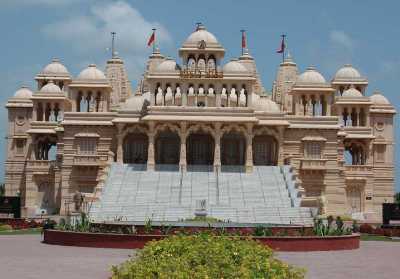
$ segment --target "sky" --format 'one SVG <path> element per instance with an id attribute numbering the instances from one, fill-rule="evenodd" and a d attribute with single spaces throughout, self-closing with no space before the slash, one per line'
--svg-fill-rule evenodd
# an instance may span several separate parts
<path id="1" fill-rule="evenodd" d="M 151 52 L 146 43 L 153 27 L 157 28 L 157 42 L 163 54 L 177 58 L 177 50 L 185 39 L 195 28 L 196 22 L 201 22 L 215 35 L 226 50 L 226 61 L 240 55 L 241 41 L 240 29 L 245 29 L 247 33 L 248 47 L 257 64 L 264 86 L 270 91 L 281 58 L 276 52 L 280 43 L 280 34 L 286 34 L 288 47 L 301 72 L 308 66 L 315 65 L 328 81 L 343 64 L 350 63 L 368 78 L 369 84 L 367 91 L 368 96 L 375 90 L 381 91 L 400 112 L 400 100 L 397 90 L 400 74 L 400 19 L 398 15 L 400 0 L 385 1 L 365 0 L 361 1 L 341 0 L 330 1 L 304 0 L 269 1 L 197 0 L 145 0 L 141 1 L 127 0 L 0 0 L 0 31 L 2 35 L 0 47 L 0 81 L 1 87 L 0 106 L 0 144 L 2 148 L 0 154 L 0 181 L 4 181 L 4 162 L 6 155 L 7 112 L 4 106 L 8 100 L 21 85 L 26 85 L 33 89 L 37 88 L 33 77 L 55 57 L 59 57 L 74 77 L 89 64 L 94 63 L 103 68 L 110 55 L 111 31 L 117 32 L 116 49 L 125 62 L 134 89 L 144 69 L 147 58 Z M 400 192 L 400 149 L 396 148 L 396 188 Z M 400 139 L 398 115 L 395 121 L 396 138 Z"/>

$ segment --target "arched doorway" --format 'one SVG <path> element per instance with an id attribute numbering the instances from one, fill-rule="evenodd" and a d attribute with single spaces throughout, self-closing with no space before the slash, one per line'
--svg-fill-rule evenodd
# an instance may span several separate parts
<path id="1" fill-rule="evenodd" d="M 125 138 L 123 144 L 123 162 L 129 164 L 146 164 L 148 156 L 148 138 L 146 134 L 142 133 L 129 133 Z"/>
<path id="2" fill-rule="evenodd" d="M 159 133 L 156 138 L 155 145 L 155 158 L 156 164 L 160 164 L 177 165 L 179 164 L 180 150 L 180 138 L 177 133 L 167 130 L 169 131 L 163 131 Z"/>
<path id="3" fill-rule="evenodd" d="M 278 143 L 273 136 L 265 135 L 258 135 L 253 138 L 253 161 L 254 165 L 262 165 L 273 166 L 277 165 L 278 157 Z"/>
<path id="4" fill-rule="evenodd" d="M 54 212 L 54 187 L 52 183 L 46 182 L 39 182 L 38 185 L 38 190 L 36 196 L 36 206 L 40 213 L 47 214 L 53 214 Z"/>
<path id="5" fill-rule="evenodd" d="M 210 134 L 192 133 L 194 134 L 190 134 L 187 140 L 187 165 L 212 165 L 214 158 L 214 140 Z"/>
<path id="6" fill-rule="evenodd" d="M 244 137 L 241 133 L 235 132 L 231 132 L 224 134 L 221 140 L 221 165 L 230 165 L 235 166 L 240 165 L 244 165 L 245 161 L 245 151 L 246 145 L 245 147 L 246 142 Z"/>

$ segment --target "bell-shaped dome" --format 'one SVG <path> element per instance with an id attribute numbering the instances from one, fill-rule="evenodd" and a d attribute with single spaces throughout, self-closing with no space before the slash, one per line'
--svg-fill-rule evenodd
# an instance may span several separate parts
<path id="1" fill-rule="evenodd" d="M 374 105 L 390 105 L 390 103 L 386 97 L 382 95 L 382 93 L 376 90 L 370 98 Z"/>
<path id="2" fill-rule="evenodd" d="M 106 78 L 106 77 L 102 71 L 97 68 L 95 64 L 90 64 L 87 68 L 80 72 L 80 73 L 77 78 L 77 79 L 82 80 L 105 80 Z"/>
<path id="3" fill-rule="evenodd" d="M 336 72 L 334 79 L 337 80 L 337 79 L 344 80 L 353 80 L 362 78 L 360 72 L 356 69 L 350 64 L 346 64 Z"/>
<path id="4" fill-rule="evenodd" d="M 352 85 L 349 89 L 343 92 L 342 97 L 347 98 L 356 98 L 363 97 L 362 93 L 359 91 L 353 86 Z"/>
<path id="5" fill-rule="evenodd" d="M 247 68 L 241 63 L 236 59 L 234 59 L 232 60 L 223 66 L 223 70 L 224 74 L 249 74 L 249 72 Z"/>
<path id="6" fill-rule="evenodd" d="M 179 70 L 180 70 L 180 66 L 176 63 L 176 61 L 171 58 L 166 58 L 166 60 L 160 63 L 155 70 L 156 72 L 165 73 L 173 73 Z"/>
<path id="7" fill-rule="evenodd" d="M 62 93 L 62 92 L 59 86 L 55 84 L 54 83 L 53 81 L 49 81 L 46 85 L 41 88 L 39 92 L 42 93 Z"/>
<path id="8" fill-rule="evenodd" d="M 31 98 L 33 93 L 32 92 L 28 87 L 24 86 L 23 86 L 15 92 L 14 97 L 20 99 L 27 99 Z"/>
<path id="9" fill-rule="evenodd" d="M 311 66 L 307 68 L 306 71 L 299 75 L 296 81 L 296 84 L 301 85 L 326 85 L 326 81 L 324 77 L 318 72 L 314 66 Z"/>
<path id="10" fill-rule="evenodd" d="M 219 45 L 219 43 L 217 39 L 213 34 L 206 30 L 205 26 L 203 25 L 199 25 L 196 31 L 194 32 L 187 38 L 183 44 L 183 46 L 198 46 L 199 43 L 203 41 L 206 43 L 206 47 L 208 45 Z"/>
<path id="11" fill-rule="evenodd" d="M 70 75 L 66 67 L 62 64 L 58 58 L 54 58 L 50 64 L 49 64 L 45 67 L 44 68 L 41 73 L 42 75 L 51 76 L 70 76 Z"/>
<path id="12" fill-rule="evenodd" d="M 150 97 L 148 92 L 142 95 L 135 95 L 127 99 L 123 105 L 122 104 L 122 109 L 127 110 L 137 111 L 139 112 L 146 108 L 150 103 L 149 99 Z"/>
<path id="13" fill-rule="evenodd" d="M 256 94 L 253 94 L 252 107 L 253 107 L 255 111 L 260 111 L 272 113 L 279 113 L 280 111 L 279 106 L 273 101 L 269 98 L 265 96 L 260 96 Z"/>

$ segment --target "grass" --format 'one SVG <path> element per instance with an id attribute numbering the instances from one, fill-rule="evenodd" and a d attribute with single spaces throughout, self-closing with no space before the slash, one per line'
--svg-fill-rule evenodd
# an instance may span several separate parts
<path id="1" fill-rule="evenodd" d="M 400 240 L 396 239 L 391 239 L 390 237 L 377 235 L 361 234 L 360 240 L 363 241 L 379 241 L 396 242 L 400 242 Z"/>
<path id="2" fill-rule="evenodd" d="M 43 231 L 42 230 L 41 228 L 31 228 L 29 229 L 16 230 L 8 231 L 0 231 L 0 236 L 3 235 L 24 235 L 39 234 Z"/>

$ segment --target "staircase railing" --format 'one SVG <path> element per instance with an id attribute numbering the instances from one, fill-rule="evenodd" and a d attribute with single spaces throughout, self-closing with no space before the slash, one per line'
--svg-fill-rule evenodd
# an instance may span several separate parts
<path id="1" fill-rule="evenodd" d="M 181 165 L 179 170 L 180 172 L 180 177 L 179 192 L 179 198 L 178 198 L 180 206 L 182 203 L 182 193 L 183 181 L 184 169 L 182 165 Z"/>
<path id="2" fill-rule="evenodd" d="M 218 206 L 220 203 L 220 197 L 219 180 L 219 172 L 220 174 L 219 166 L 215 166 L 216 182 L 216 202 Z"/>

